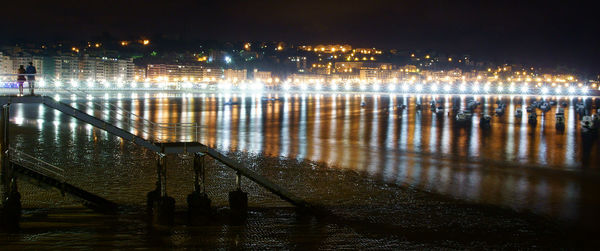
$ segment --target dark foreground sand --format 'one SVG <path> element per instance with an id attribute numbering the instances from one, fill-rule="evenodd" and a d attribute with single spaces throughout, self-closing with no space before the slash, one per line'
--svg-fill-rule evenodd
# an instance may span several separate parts
<path id="1" fill-rule="evenodd" d="M 440 248 L 461 249 L 499 248 L 506 249 L 543 249 L 597 247 L 597 241 L 590 237 L 595 233 L 571 223 L 533 214 L 495 206 L 471 203 L 396 185 L 386 184 L 359 173 L 308 161 L 234 153 L 230 155 L 314 205 L 324 209 L 318 216 L 298 212 L 287 203 L 247 180 L 243 180 L 243 189 L 249 193 L 250 212 L 247 220 L 241 224 L 233 224 L 228 219 L 226 191 L 233 190 L 234 176 L 232 171 L 212 161 L 208 161 L 207 176 L 207 188 L 214 207 L 214 215 L 208 226 L 190 227 L 185 225 L 185 197 L 189 192 L 189 174 L 185 182 L 173 177 L 168 191 L 177 201 L 176 225 L 172 227 L 149 227 L 145 219 L 142 200 L 128 201 L 121 196 L 99 193 L 124 205 L 117 216 L 100 215 L 67 201 L 50 208 L 29 207 L 25 210 L 21 231 L 17 233 L 0 233 L 0 249 L 42 248 L 155 248 L 159 247 L 182 248 L 303 249 L 436 249 Z M 30 184 L 22 184 L 23 195 L 37 193 Z M 25 207 L 32 202 L 25 201 Z M 148 190 L 139 192 L 144 195 Z"/>

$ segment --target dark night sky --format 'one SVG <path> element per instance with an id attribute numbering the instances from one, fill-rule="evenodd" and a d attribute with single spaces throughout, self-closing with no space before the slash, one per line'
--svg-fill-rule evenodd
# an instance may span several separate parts
<path id="1" fill-rule="evenodd" d="M 214 1 L 101 1 L 33 1 L 4 1 L 5 10 L 0 18 L 0 39 L 13 41 L 63 39 L 87 40 L 106 31 L 116 37 L 152 36 L 158 34 L 182 35 L 186 39 L 230 41 L 287 41 L 295 43 L 347 43 L 357 46 L 373 46 L 385 48 L 412 49 L 431 49 L 449 53 L 465 53 L 476 56 L 499 60 L 505 59 L 525 63 L 553 66 L 563 64 L 576 67 L 587 72 L 599 72 L 600 44 L 594 35 L 600 34 L 600 23 L 597 9 L 589 3 L 570 1 L 559 3 L 544 1 L 387 1 L 366 0 L 362 1 Z"/>

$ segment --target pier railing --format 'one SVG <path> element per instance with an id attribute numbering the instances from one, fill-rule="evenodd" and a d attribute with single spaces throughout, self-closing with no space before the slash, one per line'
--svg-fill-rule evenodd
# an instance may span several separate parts
<path id="1" fill-rule="evenodd" d="M 18 150 L 14 148 L 10 147 L 8 151 L 9 151 L 10 160 L 29 170 L 34 171 L 53 178 L 63 182 L 65 181 L 64 169 L 51 164 L 33 156 Z"/>
<path id="2" fill-rule="evenodd" d="M 111 119 L 112 121 L 119 122 L 125 125 L 125 129 L 136 131 L 138 135 L 150 141 L 163 143 L 165 142 L 188 141 L 197 141 L 199 138 L 199 134 L 201 127 L 198 123 L 164 123 L 154 122 L 140 116 L 109 102 L 100 102 L 94 101 L 93 95 L 85 91 L 79 89 L 67 90 L 71 95 L 71 99 L 81 106 L 89 108 L 94 112 L 100 112 Z M 106 104 L 109 109 L 102 109 Z M 95 114 L 88 114 L 93 116 Z"/>

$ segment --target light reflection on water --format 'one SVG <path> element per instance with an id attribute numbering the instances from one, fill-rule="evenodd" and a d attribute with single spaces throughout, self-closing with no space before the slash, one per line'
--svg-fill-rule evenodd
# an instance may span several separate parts
<path id="1" fill-rule="evenodd" d="M 423 189 L 466 199 L 537 211 L 570 218 L 578 216 L 578 206 L 585 207 L 585 203 L 598 203 L 593 195 L 599 187 L 594 179 L 580 177 L 594 171 L 599 163 L 598 146 L 590 137 L 583 138 L 573 106 L 584 99 L 558 98 L 558 103 L 567 102 L 569 106 L 565 110 L 566 130 L 559 133 L 554 127 L 554 108 L 545 114 L 538 110 L 538 123 L 534 126 L 528 124 L 525 106 L 536 98 L 517 96 L 482 96 L 474 97 L 482 103 L 475 112 L 472 125 L 461 127 L 453 120 L 453 103 L 465 108 L 468 97 L 464 96 L 319 94 L 218 94 L 176 95 L 142 93 L 134 95 L 114 95 L 108 102 L 148 120 L 160 123 L 198 123 L 202 128 L 198 136 L 199 141 L 223 151 L 245 151 L 272 156 L 281 156 L 325 162 L 335 167 L 365 172 L 372 177 L 388 182 L 411 185 Z M 54 123 L 54 144 L 59 144 L 65 135 L 58 132 L 61 122 L 72 128 L 85 123 L 43 106 L 31 110 L 26 105 L 16 105 L 13 112 L 13 123 L 23 127 L 29 123 L 41 129 L 41 123 Z M 108 103 L 104 103 L 100 111 L 84 106 L 79 101 L 65 100 L 68 104 L 110 121 L 132 133 L 148 137 L 148 128 L 128 126 L 127 119 L 141 119 L 112 111 Z M 507 104 L 507 111 L 502 117 L 494 116 L 489 130 L 478 127 L 481 113 L 493 115 L 499 99 Z M 445 109 L 441 116 L 430 111 L 428 104 L 431 99 L 442 101 Z M 87 125 L 86 130 L 88 141 L 109 137 L 104 131 L 99 136 Z M 103 92 L 94 98 L 95 103 L 107 97 Z M 516 108 L 523 111 L 523 118 L 514 117 Z M 84 135 L 73 133 L 70 137 L 73 142 Z M 417 102 L 424 105 L 421 111 L 414 109 Z M 194 139 L 188 135 L 180 136 L 185 140 Z M 399 109 L 400 104 L 406 104 L 408 109 Z"/>

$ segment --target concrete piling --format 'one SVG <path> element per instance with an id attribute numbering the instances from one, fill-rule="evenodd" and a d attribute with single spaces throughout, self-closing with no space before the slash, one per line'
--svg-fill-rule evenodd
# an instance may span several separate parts
<path id="1" fill-rule="evenodd" d="M 211 201 L 205 191 L 205 166 L 204 164 L 205 154 L 201 153 L 196 153 L 194 157 L 194 166 L 193 166 L 195 174 L 194 187 L 194 192 L 188 195 L 187 199 L 188 207 L 188 223 L 191 225 L 203 225 L 207 224 L 211 216 Z M 200 185 L 200 180 L 202 181 L 202 185 Z"/>
<path id="2" fill-rule="evenodd" d="M 190 225 L 203 225 L 207 224 L 211 216 L 211 200 L 209 199 L 207 194 L 199 191 L 194 191 L 193 193 L 189 194 L 187 198 L 188 208 L 188 221 Z"/>
<path id="3" fill-rule="evenodd" d="M 158 154 L 157 163 L 157 176 L 158 174 L 157 188 L 147 194 L 147 204 L 148 208 L 151 208 L 152 223 L 160 225 L 173 225 L 174 221 L 175 207 L 175 202 L 174 198 L 168 196 L 166 192 L 166 156 L 163 154 Z"/>
<path id="4" fill-rule="evenodd" d="M 232 220 L 235 222 L 245 220 L 247 216 L 248 200 L 247 193 L 241 190 L 241 173 L 237 172 L 236 180 L 237 190 L 229 192 L 229 205 L 230 207 Z"/>

